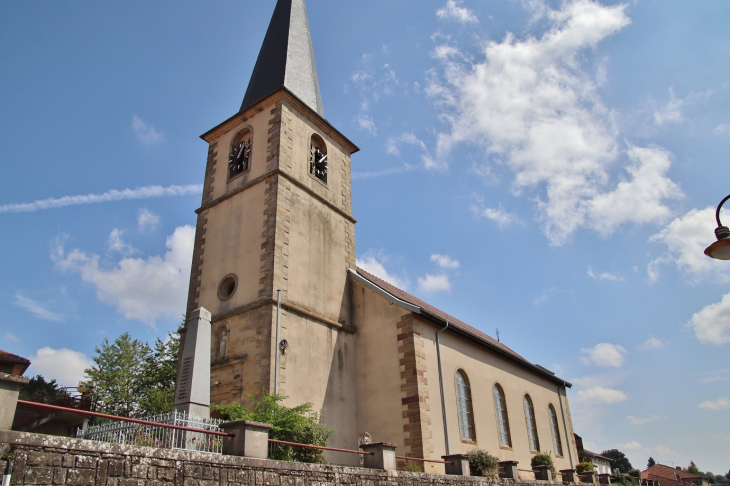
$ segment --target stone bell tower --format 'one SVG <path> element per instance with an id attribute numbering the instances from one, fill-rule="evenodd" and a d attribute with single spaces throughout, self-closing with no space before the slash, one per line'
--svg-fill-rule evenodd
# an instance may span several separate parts
<path id="1" fill-rule="evenodd" d="M 350 156 L 359 149 L 325 120 L 304 0 L 278 0 L 240 111 L 200 137 L 209 144 L 202 201 L 198 214 L 187 314 L 202 306 L 211 312 L 211 403 L 245 402 L 246 394 L 258 395 L 264 390 L 274 391 L 277 374 L 279 394 L 288 396 L 288 405 L 312 402 L 315 409 L 326 408 L 328 424 L 338 427 L 332 443 L 344 443 L 344 435 L 356 437 L 355 423 L 354 350 L 350 295 L 347 270 L 355 267 L 354 219 L 352 213 Z M 275 342 L 277 323 L 277 290 L 281 290 L 281 311 L 279 315 L 279 343 Z"/>

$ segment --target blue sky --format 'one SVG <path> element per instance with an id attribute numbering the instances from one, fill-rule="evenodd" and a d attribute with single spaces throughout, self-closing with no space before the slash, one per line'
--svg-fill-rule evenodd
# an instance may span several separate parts
<path id="1" fill-rule="evenodd" d="M 727 155 L 730 151 L 730 3 L 662 1 L 424 0 L 414 2 L 309 0 L 307 7 L 327 119 L 363 149 L 352 160 L 358 260 L 362 266 L 492 335 L 499 329 L 502 342 L 575 384 L 569 394 L 575 428 L 592 450 L 619 448 L 642 470 L 651 455 L 660 463 L 686 466 L 693 459 L 701 469 L 724 474 L 730 466 L 730 263 L 708 259 L 701 252 L 714 238 L 714 207 L 730 190 Z M 193 233 L 207 149 L 198 136 L 234 113 L 239 108 L 275 1 L 125 4 L 4 2 L 0 6 L 0 158 L 5 176 L 0 180 L 0 248 L 0 300 L 8 313 L 0 328 L 0 348 L 34 360 L 31 371 L 74 385 L 102 339 L 126 332 L 148 341 L 174 330 L 184 309 Z"/>

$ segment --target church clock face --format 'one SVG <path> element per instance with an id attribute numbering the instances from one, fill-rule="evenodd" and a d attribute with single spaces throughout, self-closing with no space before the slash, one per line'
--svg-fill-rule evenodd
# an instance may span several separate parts
<path id="1" fill-rule="evenodd" d="M 231 147 L 231 151 L 229 157 L 228 169 L 229 175 L 229 179 L 247 170 L 249 166 L 251 149 L 251 139 L 249 138 L 246 140 L 240 140 L 233 143 Z"/>

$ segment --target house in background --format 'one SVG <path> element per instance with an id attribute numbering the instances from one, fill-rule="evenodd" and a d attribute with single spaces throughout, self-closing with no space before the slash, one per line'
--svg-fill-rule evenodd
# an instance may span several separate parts
<path id="1" fill-rule="evenodd" d="M 29 360 L 2 350 L 0 350 L 0 372 L 18 376 L 22 376 L 31 363 Z"/>
<path id="2" fill-rule="evenodd" d="M 611 460 L 608 458 L 584 449 L 582 438 L 576 434 L 574 434 L 576 446 L 578 454 L 579 462 L 589 462 L 593 464 L 596 474 L 612 474 L 611 465 Z"/>
<path id="3" fill-rule="evenodd" d="M 690 485 L 703 486 L 709 486 L 709 482 L 707 478 L 682 471 L 680 467 L 672 467 L 660 464 L 656 464 L 643 471 L 641 475 L 642 480 L 651 480 L 658 481 L 660 486 L 686 486 Z"/>

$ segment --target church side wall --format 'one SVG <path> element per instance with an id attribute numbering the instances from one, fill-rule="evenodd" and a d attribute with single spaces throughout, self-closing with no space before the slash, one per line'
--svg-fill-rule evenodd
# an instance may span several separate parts
<path id="1" fill-rule="evenodd" d="M 440 333 L 446 412 L 448 420 L 450 453 L 465 453 L 476 447 L 487 450 L 502 460 L 517 460 L 521 468 L 528 469 L 533 455 L 530 450 L 523 401 L 524 394 L 529 394 L 534 406 L 540 451 L 551 451 L 557 470 L 571 468 L 570 453 L 575 467 L 577 454 L 573 437 L 572 423 L 566 397 L 558 391 L 559 385 L 476 343 L 449 330 Z M 455 377 L 458 370 L 465 372 L 470 384 L 476 441 L 465 441 L 461 437 L 459 424 Z M 436 456 L 445 454 L 445 447 L 439 385 L 437 376 L 428 383 L 430 397 L 433 438 Z M 497 383 L 501 384 L 505 394 L 512 445 L 508 448 L 500 446 L 492 387 Z M 428 368 L 436 370 L 438 366 L 435 333 L 441 328 L 421 316 L 417 316 L 423 323 L 426 360 Z M 554 448 L 548 408 L 552 403 L 557 415 L 563 451 L 563 456 L 556 456 Z M 560 403 L 562 398 L 568 435 L 563 424 Z"/>
<path id="2" fill-rule="evenodd" d="M 286 354 L 280 355 L 279 394 L 289 397 L 282 403 L 288 406 L 296 406 L 307 402 L 312 403 L 315 411 L 324 410 L 327 426 L 336 428 L 329 442 L 330 447 L 356 449 L 358 436 L 356 414 L 357 407 L 355 383 L 355 335 L 328 326 L 316 321 L 282 309 L 281 315 L 280 340 L 286 340 L 288 344 Z M 356 455 L 340 453 L 328 452 L 328 458 L 332 463 L 357 465 L 359 460 Z M 273 373 L 270 386 L 274 390 Z M 275 345 L 273 337 L 271 346 Z"/>
<path id="3" fill-rule="evenodd" d="M 402 328 L 397 327 L 410 312 L 391 304 L 356 281 L 353 285 L 353 319 L 357 328 L 355 337 L 356 347 L 357 424 L 359 434 L 369 433 L 373 442 L 386 442 L 397 444 L 396 454 L 404 456 L 411 451 L 406 445 L 404 426 L 408 418 L 402 400 L 408 393 L 401 388 L 405 384 L 400 372 L 405 371 L 405 365 L 401 365 L 399 348 L 404 344 L 398 339 Z"/>

